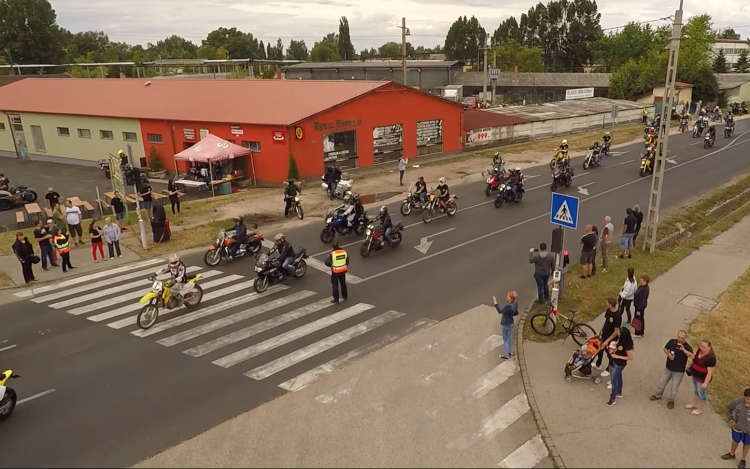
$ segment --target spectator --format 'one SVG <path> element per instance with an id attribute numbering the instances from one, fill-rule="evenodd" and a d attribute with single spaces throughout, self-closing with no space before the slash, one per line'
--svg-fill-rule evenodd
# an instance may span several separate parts
<path id="1" fill-rule="evenodd" d="M 53 189 L 53 187 L 49 187 L 48 190 L 47 195 L 46 193 L 45 198 L 48 202 L 50 206 L 50 208 L 54 208 L 57 205 L 59 205 L 60 198 L 61 198 L 60 194 Z"/>
<path id="2" fill-rule="evenodd" d="M 47 219 L 47 229 L 49 234 L 54 238 L 60 230 L 53 219 Z M 54 266 L 58 266 L 57 261 L 58 263 L 57 252 L 52 245 L 51 250 L 53 262 L 54 262 Z"/>
<path id="3" fill-rule="evenodd" d="M 534 248 L 531 249 L 529 255 L 529 262 L 535 264 L 534 278 L 536 282 L 538 294 L 538 303 L 542 304 L 550 299 L 549 288 L 549 278 L 554 268 L 555 260 L 555 256 L 547 251 L 547 247 L 546 243 L 541 243 L 538 250 Z"/>
<path id="4" fill-rule="evenodd" d="M 658 385 L 654 393 L 650 398 L 651 401 L 660 400 L 668 383 L 671 381 L 671 389 L 668 398 L 667 405 L 668 409 L 674 409 L 674 400 L 686 370 L 688 357 L 684 351 L 693 352 L 692 347 L 686 342 L 687 336 L 687 332 L 683 330 L 679 330 L 676 339 L 670 339 L 666 344 L 663 350 L 664 354 L 667 356 L 666 365 L 661 374 Z"/>
<path id="5" fill-rule="evenodd" d="M 563 251 L 563 262 L 560 281 L 558 285 L 558 299 L 563 299 L 563 293 L 565 289 L 565 285 L 567 277 L 569 270 L 570 259 L 568 251 Z"/>
<path id="6" fill-rule="evenodd" d="M 57 249 L 60 255 L 61 259 L 62 271 L 66 273 L 68 269 L 74 269 L 70 262 L 70 237 L 64 227 L 58 233 L 53 239 L 53 243 Z"/>
<path id="7" fill-rule="evenodd" d="M 636 232 L 637 218 L 633 215 L 633 211 L 631 208 L 627 208 L 622 230 L 622 235 L 620 241 L 620 254 L 619 258 L 623 259 L 626 255 L 630 260 L 631 256 L 630 252 L 633 248 L 633 238 Z"/>
<path id="8" fill-rule="evenodd" d="M 633 359 L 634 351 L 633 353 L 634 346 L 632 337 L 629 329 L 623 327 L 619 329 L 619 335 L 616 343 L 613 341 L 608 348 L 610 351 L 612 359 L 612 367 L 611 390 L 610 398 L 606 405 L 613 406 L 618 398 L 623 398 L 623 372 L 627 362 Z"/>
<path id="9" fill-rule="evenodd" d="M 514 317 L 518 315 L 518 307 L 516 302 L 517 294 L 515 291 L 511 291 L 506 296 L 506 305 L 502 307 L 499 306 L 496 297 L 493 296 L 493 302 L 497 311 L 501 316 L 501 322 L 502 332 L 504 351 L 500 358 L 507 359 L 512 356 L 513 338 Z"/>
<path id="10" fill-rule="evenodd" d="M 107 217 L 105 220 L 105 225 L 103 229 L 103 236 L 107 243 L 108 247 L 108 252 L 110 260 L 113 260 L 116 251 L 118 258 L 122 258 L 119 241 L 120 242 L 121 231 L 119 226 L 112 223 L 111 218 Z"/>
<path id="11" fill-rule="evenodd" d="M 63 207 L 58 203 L 53 209 L 52 213 L 52 217 L 57 228 L 59 230 L 66 228 L 66 224 Z"/>
<path id="12" fill-rule="evenodd" d="M 91 241 L 92 251 L 92 255 L 95 263 L 98 263 L 97 255 L 97 251 L 98 251 L 102 260 L 106 260 L 103 250 L 103 246 L 102 231 L 98 224 L 97 220 L 92 220 L 89 227 L 89 236 Z"/>
<path id="13" fill-rule="evenodd" d="M 634 275 L 634 270 L 632 267 L 627 270 L 627 277 L 620 291 L 620 313 L 626 312 L 627 316 L 627 321 L 622 325 L 625 327 L 629 326 L 632 320 L 631 307 L 637 287 L 636 281 Z"/>
<path id="14" fill-rule="evenodd" d="M 175 214 L 180 213 L 180 205 L 179 192 L 177 187 L 174 182 L 174 178 L 170 178 L 167 189 L 171 206 L 172 213 Z"/>
<path id="15" fill-rule="evenodd" d="M 641 229 L 644 217 L 643 211 L 642 213 L 638 204 L 634 205 L 632 210 L 637 222 L 635 228 L 635 233 L 633 237 L 633 246 L 635 246 L 639 233 Z"/>
<path id="16" fill-rule="evenodd" d="M 691 404 L 685 406 L 686 409 L 690 409 L 692 415 L 700 415 L 703 413 L 707 399 L 707 389 L 713 375 L 717 363 L 714 351 L 709 341 L 704 340 L 700 342 L 698 349 L 695 353 L 687 351 L 684 346 L 677 345 L 688 357 L 692 359 L 692 363 L 690 367 L 686 372 L 692 379 L 694 394 Z"/>
<path id="17" fill-rule="evenodd" d="M 408 163 L 408 159 L 407 159 L 402 156 L 400 156 L 398 160 L 399 178 L 399 182 L 400 186 L 403 186 L 403 179 L 406 167 L 407 167 Z"/>
<path id="18" fill-rule="evenodd" d="M 592 231 L 596 236 L 597 239 L 596 243 L 594 247 L 594 257 L 592 261 L 591 268 L 591 274 L 592 276 L 596 275 L 596 259 L 598 250 L 598 246 L 600 241 L 600 235 L 598 227 L 596 225 L 592 225 Z"/>
<path id="19" fill-rule="evenodd" d="M 611 217 L 606 215 L 605 219 L 605 225 L 602 232 L 600 240 L 602 259 L 602 272 L 608 272 L 609 267 L 610 263 L 609 255 L 609 251 L 611 244 L 611 240 L 614 233 L 614 227 L 611 221 Z"/>
<path id="20" fill-rule="evenodd" d="M 640 284 L 635 293 L 633 302 L 635 311 L 634 330 L 636 337 L 643 337 L 645 329 L 645 310 L 648 305 L 648 300 L 650 292 L 649 281 L 650 283 L 650 277 L 646 274 L 642 274 L 639 279 L 640 280 Z"/>
<path id="21" fill-rule="evenodd" d="M 125 216 L 125 206 L 122 200 L 122 197 L 120 193 L 116 191 L 113 197 L 110 202 L 111 207 L 116 218 L 117 224 L 122 229 L 122 221 Z"/>
<path id="22" fill-rule="evenodd" d="M 746 461 L 750 447 L 750 388 L 746 388 L 742 398 L 737 398 L 727 406 L 725 413 L 728 423 L 731 428 L 732 440 L 729 453 L 722 455 L 720 459 L 727 460 L 735 459 L 736 450 L 741 442 L 743 446 L 741 459 L 738 465 L 738 469 L 744 469 L 746 466 Z"/>
<path id="23" fill-rule="evenodd" d="M 21 264 L 24 280 L 26 284 L 36 281 L 33 272 L 34 250 L 32 244 L 28 241 L 23 233 L 19 232 L 16 236 L 16 240 L 12 246 L 12 250 Z"/>
<path id="24" fill-rule="evenodd" d="M 68 200 L 65 212 L 66 219 L 68 226 L 68 230 L 70 234 L 70 238 L 72 238 L 74 243 L 81 245 L 83 245 L 81 224 L 82 218 L 82 213 L 79 207 L 73 205 L 72 201 Z"/>
<path id="25" fill-rule="evenodd" d="M 599 334 L 602 340 L 602 347 L 598 355 L 595 367 L 602 371 L 602 364 L 605 353 L 608 358 L 608 366 L 600 376 L 604 377 L 610 376 L 610 372 L 612 364 L 612 360 L 608 347 L 609 343 L 615 339 L 622 324 L 622 318 L 618 308 L 617 301 L 613 298 L 606 299 L 606 310 L 604 316 L 604 324 Z M 608 386 L 612 383 L 610 382 Z"/>
<path id="26" fill-rule="evenodd" d="M 40 247 L 40 257 L 43 270 L 48 270 L 47 261 L 49 260 L 50 265 L 54 267 L 57 266 L 53 257 L 53 249 L 50 241 L 53 236 L 43 224 L 41 220 L 38 220 L 35 225 L 34 236 Z"/>
<path id="27" fill-rule="evenodd" d="M 140 197 L 143 202 L 143 208 L 146 210 L 147 216 L 150 219 L 152 215 L 152 208 L 153 202 L 152 189 L 148 183 L 143 183 L 139 192 Z"/>
<path id="28" fill-rule="evenodd" d="M 595 247 L 597 243 L 597 236 L 593 232 L 593 225 L 586 225 L 586 234 L 581 238 L 580 242 L 582 246 L 580 261 L 582 268 L 582 273 L 580 277 L 581 279 L 585 279 L 591 277 L 591 272 L 592 264 L 594 261 L 595 251 Z"/>

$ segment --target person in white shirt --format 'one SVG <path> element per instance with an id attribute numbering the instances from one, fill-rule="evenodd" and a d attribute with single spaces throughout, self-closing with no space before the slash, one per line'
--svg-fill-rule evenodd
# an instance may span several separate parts
<path id="1" fill-rule="evenodd" d="M 70 236 L 75 244 L 83 245 L 81 224 L 82 218 L 82 213 L 79 207 L 73 205 L 69 199 L 65 211 L 66 219 Z"/>
<path id="2" fill-rule="evenodd" d="M 607 272 L 609 268 L 609 251 L 611 244 L 612 237 L 614 233 L 614 227 L 611 221 L 611 217 L 606 215 L 605 220 L 605 225 L 602 231 L 600 240 L 602 256 L 602 271 Z"/>
<path id="3" fill-rule="evenodd" d="M 633 302 L 634 296 L 638 286 L 634 276 L 634 270 L 632 267 L 628 269 L 628 276 L 626 279 L 620 292 L 620 315 L 624 312 L 627 314 L 627 321 L 623 323 L 623 327 L 629 326 L 632 320 L 631 306 Z"/>
<path id="4" fill-rule="evenodd" d="M 399 178 L 400 184 L 402 187 L 403 185 L 403 179 L 406 167 L 407 167 L 408 163 L 408 159 L 407 159 L 402 156 L 398 159 Z"/>

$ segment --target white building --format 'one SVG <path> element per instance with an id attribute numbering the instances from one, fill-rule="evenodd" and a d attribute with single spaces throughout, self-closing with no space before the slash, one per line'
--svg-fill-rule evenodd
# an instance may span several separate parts
<path id="1" fill-rule="evenodd" d="M 742 49 L 747 50 L 749 47 L 746 40 L 742 39 L 737 40 L 733 39 L 717 39 L 715 43 L 712 44 L 712 51 L 714 55 L 718 54 L 719 50 L 723 50 L 725 56 L 728 64 L 731 69 L 736 62 Z"/>

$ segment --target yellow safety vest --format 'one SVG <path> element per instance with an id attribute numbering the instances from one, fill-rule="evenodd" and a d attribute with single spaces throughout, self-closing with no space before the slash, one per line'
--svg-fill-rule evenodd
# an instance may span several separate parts
<path id="1" fill-rule="evenodd" d="M 331 269 L 334 274 L 344 273 L 348 271 L 347 262 L 347 255 L 346 251 L 339 249 L 341 250 L 335 250 L 331 252 Z"/>
<path id="2" fill-rule="evenodd" d="M 69 242 L 69 238 L 64 236 L 56 236 L 53 240 L 55 245 L 61 254 L 62 253 L 66 253 L 70 251 Z"/>

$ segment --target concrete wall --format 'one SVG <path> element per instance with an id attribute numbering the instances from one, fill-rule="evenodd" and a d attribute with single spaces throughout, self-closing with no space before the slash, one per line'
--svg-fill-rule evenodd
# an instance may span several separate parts
<path id="1" fill-rule="evenodd" d="M 99 118 L 82 116 L 20 113 L 23 135 L 29 159 L 84 165 L 95 165 L 98 160 L 106 158 L 109 153 L 115 154 L 120 148 L 128 152 L 128 145 L 132 156 L 136 164 L 144 154 L 139 120 L 127 119 Z M 0 156 L 17 157 L 16 151 L 10 130 L 10 124 L 6 123 L 6 132 L 0 132 Z M 41 129 L 41 141 L 35 141 L 33 126 Z"/>
<path id="2" fill-rule="evenodd" d="M 319 80 L 358 80 L 391 81 L 402 83 L 403 79 L 402 69 L 398 67 L 392 69 L 380 69 L 348 67 L 336 69 L 286 69 L 286 79 Z M 409 86 L 415 86 L 424 91 L 436 93 L 439 87 L 444 87 L 450 84 L 451 70 L 446 68 L 440 69 L 421 69 L 421 73 L 418 69 L 409 68 L 407 72 L 407 81 Z"/>
<path id="3" fill-rule="evenodd" d="M 11 150 L 10 151 L 14 152 L 14 147 L 11 126 L 7 119 L 5 115 L 0 113 L 0 152 Z"/>
<path id="4" fill-rule="evenodd" d="M 739 103 L 743 102 L 750 102 L 750 82 L 748 83 L 744 83 L 736 87 L 725 90 L 728 101 L 730 104 L 735 102 Z"/>

